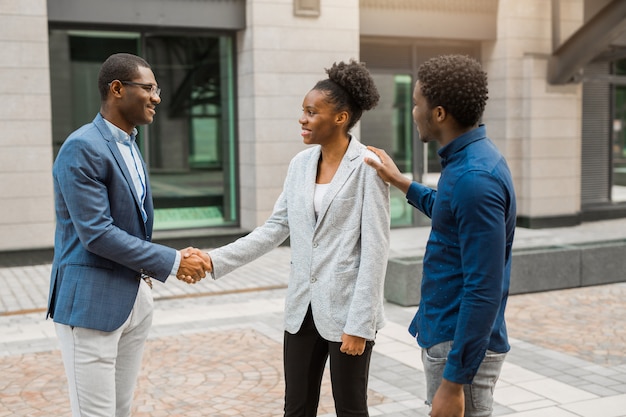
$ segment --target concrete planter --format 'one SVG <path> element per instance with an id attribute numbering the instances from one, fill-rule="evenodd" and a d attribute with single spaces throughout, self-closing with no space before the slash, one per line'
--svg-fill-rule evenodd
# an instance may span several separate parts
<path id="1" fill-rule="evenodd" d="M 626 241 L 615 241 L 595 243 L 514 250 L 513 255 L 510 290 L 510 294 L 515 294 L 554 290 L 620 282 L 626 282 Z M 384 289 L 384 296 L 387 301 L 403 306 L 415 306 L 419 304 L 423 261 L 422 257 L 389 258 Z"/>

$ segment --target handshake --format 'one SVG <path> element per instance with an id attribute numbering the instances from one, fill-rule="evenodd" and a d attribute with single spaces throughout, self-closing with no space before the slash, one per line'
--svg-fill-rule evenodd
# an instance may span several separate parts
<path id="1" fill-rule="evenodd" d="M 180 250 L 181 254 L 181 261 L 176 275 L 178 279 L 192 285 L 205 277 L 208 272 L 212 272 L 213 267 L 211 259 L 208 253 L 204 252 L 199 249 L 191 247 Z"/>

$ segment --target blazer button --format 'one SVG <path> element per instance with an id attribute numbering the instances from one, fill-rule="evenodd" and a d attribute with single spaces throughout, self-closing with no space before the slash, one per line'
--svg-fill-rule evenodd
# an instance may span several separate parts
<path id="1" fill-rule="evenodd" d="M 315 242 L 314 244 L 313 242 L 313 247 L 316 248 L 319 246 L 317 242 Z"/>
<path id="2" fill-rule="evenodd" d="M 312 277 L 310 281 L 312 283 L 314 283 L 318 280 L 314 277 Z"/>

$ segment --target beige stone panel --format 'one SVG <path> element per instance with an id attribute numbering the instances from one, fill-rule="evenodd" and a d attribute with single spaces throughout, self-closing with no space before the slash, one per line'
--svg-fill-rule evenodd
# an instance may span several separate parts
<path id="1" fill-rule="evenodd" d="M 395 10 L 374 8 L 365 8 L 360 10 L 360 19 L 361 35 L 370 36 L 401 37 L 409 37 L 431 39 L 453 39 L 476 40 L 487 40 L 496 38 L 496 15 L 484 13 L 473 13 L 469 19 L 467 14 L 426 10 L 415 10 L 399 9 Z"/>
<path id="2" fill-rule="evenodd" d="M 496 62 L 505 59 L 511 59 L 518 60 L 523 59 L 525 55 L 532 54 L 545 54 L 547 57 L 552 51 L 552 45 L 550 39 L 517 39 L 504 37 L 499 39 L 499 40 L 494 47 L 491 62 Z M 516 60 L 514 64 L 521 67 L 521 63 Z"/>
<path id="3" fill-rule="evenodd" d="M 500 151 L 507 161 L 512 160 L 516 158 L 521 158 L 523 145 L 523 139 L 517 138 L 503 138 L 491 135 L 488 135 Z"/>
<path id="4" fill-rule="evenodd" d="M 255 117 L 254 108 L 255 110 L 255 102 L 254 98 L 248 95 L 243 96 L 238 96 L 238 122 L 240 127 L 250 127 L 248 126 L 244 126 L 244 123 L 249 123 L 253 124 L 253 121 Z M 243 130 L 243 134 L 248 131 Z"/>
<path id="5" fill-rule="evenodd" d="M 581 135 L 581 123 L 579 119 L 572 117 L 567 118 L 539 118 L 531 119 L 528 124 L 529 128 L 528 133 L 531 138 L 560 139 L 565 139 L 569 141 L 579 143 Z"/>
<path id="6" fill-rule="evenodd" d="M 259 206 L 267 213 L 264 222 L 271 213 L 277 200 L 279 197 L 283 189 L 284 178 L 281 178 L 280 184 L 276 187 L 272 187 L 264 188 L 259 194 L 257 199 Z"/>
<path id="7" fill-rule="evenodd" d="M 293 2 L 266 2 L 268 3 L 255 2 L 255 10 L 250 23 L 256 26 L 272 26 L 290 28 L 298 28 L 317 27 L 322 26 L 328 28 L 343 28 L 352 31 L 359 31 L 359 9 L 357 0 L 341 0 L 343 1 L 325 2 L 321 2 L 321 12 L 319 17 L 299 17 L 293 15 Z"/>
<path id="8" fill-rule="evenodd" d="M 0 15 L 24 15 L 43 16 L 47 16 L 47 4 L 46 0 L 0 0 Z"/>
<path id="9" fill-rule="evenodd" d="M 576 178 L 573 177 L 569 178 L 550 178 L 536 179 L 531 181 L 530 191 L 525 194 L 525 198 L 536 199 L 555 198 L 559 197 L 570 198 L 575 198 L 579 197 L 580 191 L 580 181 Z"/>
<path id="10" fill-rule="evenodd" d="M 580 174 L 579 164 L 580 164 L 579 160 L 568 158 L 563 158 L 559 159 L 553 158 L 535 158 L 527 162 L 529 170 L 526 174 L 527 177 L 532 179 L 545 178 L 566 178 L 575 177 Z"/>
<path id="11" fill-rule="evenodd" d="M 529 40 L 535 39 L 540 40 L 551 39 L 551 22 L 548 15 L 540 18 L 535 17 L 529 18 L 509 18 L 498 23 L 506 25 L 506 34 L 508 39 Z"/>
<path id="12" fill-rule="evenodd" d="M 584 0 L 559 0 L 560 4 L 560 15 L 562 20 L 567 21 L 578 21 L 582 22 L 584 18 Z"/>
<path id="13" fill-rule="evenodd" d="M 244 163 L 240 162 L 239 165 L 240 183 L 240 187 L 242 190 L 247 189 L 256 189 L 257 185 L 257 171 L 256 160 L 254 160 L 253 163 Z"/>
<path id="14" fill-rule="evenodd" d="M 14 250 L 48 248 L 52 247 L 54 242 L 54 232 L 55 224 L 52 222 L 47 222 L 43 223 L 22 224 L 18 225 L 4 225 L 0 224 L 0 251 L 9 251 Z"/>
<path id="15" fill-rule="evenodd" d="M 507 17 L 514 18 L 533 18 L 550 16 L 551 6 L 550 1 L 542 0 L 507 0 L 503 1 L 499 1 L 498 13 L 499 15 L 499 20 Z"/>
<path id="16" fill-rule="evenodd" d="M 505 119 L 489 117 L 488 118 L 485 112 L 483 116 L 482 122 L 485 126 L 487 131 L 487 136 L 493 140 L 494 138 L 503 139 L 507 138 L 506 132 L 507 122 Z"/>
<path id="17" fill-rule="evenodd" d="M 545 81 L 543 85 L 539 85 L 540 88 L 544 88 L 546 93 L 553 94 L 557 94 L 568 95 L 572 99 L 582 103 L 582 84 L 576 84 L 554 85 L 550 84 Z"/>
<path id="18" fill-rule="evenodd" d="M 283 183 L 288 170 L 288 161 L 284 164 L 266 164 L 262 160 L 257 166 L 256 173 L 257 177 L 256 182 L 257 187 L 261 189 L 281 187 Z"/>
<path id="19" fill-rule="evenodd" d="M 323 66 L 318 71 L 307 74 L 278 74 L 270 72 L 264 72 L 256 74 L 254 80 L 255 90 L 257 95 L 270 96 L 283 96 L 288 95 L 302 99 L 314 85 L 318 80 L 328 78 Z M 332 63 L 328 63 L 325 68 L 331 67 Z"/>
<path id="20" fill-rule="evenodd" d="M 2 152 L 4 147 L 23 146 L 35 146 L 40 145 L 50 147 L 51 141 L 51 129 L 49 120 L 0 120 L 0 132 L 2 132 L 2 138 L 0 141 L 0 152 Z"/>
<path id="21" fill-rule="evenodd" d="M 20 57 L 22 53 L 20 53 L 24 43 L 19 42 L 15 41 L 0 41 L 0 49 L 2 52 L 0 55 L 0 67 L 4 71 L 5 68 L 17 68 L 22 65 Z M 2 18 L 0 15 L 0 22 L 2 22 Z"/>
<path id="22" fill-rule="evenodd" d="M 47 40 L 47 33 L 48 27 L 47 16 L 32 16 L 10 15 L 0 15 L 0 25 L 3 29 L 0 33 L 0 40 L 6 40 L 23 42 L 27 42 Z"/>
<path id="23" fill-rule="evenodd" d="M 48 68 L 3 68 L 0 72 L 0 94 L 22 94 L 25 92 L 34 92 L 38 94 L 50 94 L 49 73 Z"/>
<path id="24" fill-rule="evenodd" d="M 237 80 L 238 86 L 239 97 L 249 97 L 253 95 L 255 91 L 254 90 L 257 84 L 256 80 L 258 76 L 249 74 L 244 75 L 240 75 Z"/>
<path id="25" fill-rule="evenodd" d="M 286 157 L 290 159 L 298 152 L 306 148 L 301 135 L 301 128 L 296 119 L 286 121 L 264 120 L 259 120 L 257 125 L 258 127 L 255 137 L 259 147 L 259 152 L 262 154 L 266 149 L 273 150 L 276 145 L 282 147 L 279 151 L 285 155 L 276 162 L 284 161 Z"/>
<path id="26" fill-rule="evenodd" d="M 510 170 L 513 177 L 516 182 L 515 184 L 517 190 L 521 190 L 522 182 L 524 180 L 522 177 L 522 165 L 524 161 L 517 157 L 510 157 L 506 159 Z"/>
<path id="27" fill-rule="evenodd" d="M 305 53 L 290 51 L 277 51 L 273 50 L 255 52 L 255 66 L 256 70 L 262 73 L 266 73 L 273 72 L 277 74 L 319 74 L 318 77 L 324 75 L 324 68 L 328 68 L 334 62 L 344 60 L 348 60 L 359 52 L 356 50 L 329 50 L 325 51 L 312 51 Z"/>
<path id="28" fill-rule="evenodd" d="M 524 86 L 523 80 L 516 78 L 498 78 L 489 76 L 488 81 L 489 99 L 487 103 L 487 108 L 490 107 L 492 100 L 505 98 L 509 99 L 516 98 L 520 98 L 523 96 Z"/>
<path id="29" fill-rule="evenodd" d="M 545 98 L 534 99 L 530 105 L 530 113 L 527 115 L 534 120 L 539 119 L 551 119 L 560 118 L 564 115 L 570 115 L 574 116 L 578 114 L 580 104 L 577 100 L 573 100 L 568 97 L 547 97 Z"/>
<path id="30" fill-rule="evenodd" d="M 0 201 L 11 198 L 38 197 L 52 197 L 52 177 L 50 172 L 27 172 L 23 173 L 15 172 L 0 172 Z"/>
<path id="31" fill-rule="evenodd" d="M 302 97 L 294 97 L 274 96 L 270 97 L 262 96 L 257 96 L 255 102 L 255 115 L 261 120 L 277 117 L 283 118 L 286 112 L 292 115 L 294 122 L 294 127 L 300 114 L 302 106 Z"/>
<path id="32" fill-rule="evenodd" d="M 14 224 L 18 225 L 22 224 L 41 223 L 54 222 L 55 218 L 54 211 L 54 205 L 53 200 L 50 196 L 40 197 L 35 196 L 26 198 L 6 198 L 1 200 L 0 209 L 0 224 Z"/>
<path id="33" fill-rule="evenodd" d="M 573 196 L 569 198 L 563 197 L 539 198 L 531 199 L 529 206 L 530 211 L 528 215 L 534 217 L 564 216 L 577 214 L 580 210 L 579 196 Z"/>
<path id="34" fill-rule="evenodd" d="M 575 162 L 580 156 L 580 141 L 575 139 L 564 137 L 549 138 L 547 137 L 539 137 L 533 136 L 533 140 L 529 140 L 532 144 L 529 150 L 526 154 L 526 157 L 531 158 L 542 158 L 569 159 Z"/>
<path id="35" fill-rule="evenodd" d="M 50 98 L 48 94 L 4 94 L 0 96 L 0 121 L 9 120 L 51 120 L 51 115 Z"/>
<path id="36" fill-rule="evenodd" d="M 36 172 L 44 172 L 50 174 L 52 165 L 52 150 L 49 143 L 47 146 L 24 146 L 2 147 L 0 154 L 0 172 L 13 172 L 17 173 Z"/>
<path id="37" fill-rule="evenodd" d="M 341 29 L 321 31 L 315 27 L 307 28 L 287 29 L 276 27 L 263 27 L 256 30 L 257 32 L 254 42 L 255 47 L 262 50 L 284 50 L 297 52 L 300 56 L 313 51 L 324 52 L 328 50 L 331 45 L 334 50 L 353 50 L 358 49 L 359 37 L 352 31 Z"/>
<path id="38" fill-rule="evenodd" d="M 240 199 L 240 203 L 242 207 L 242 213 L 245 208 L 249 207 L 253 207 L 256 203 L 256 187 L 243 187 L 243 186 L 239 189 L 241 190 Z"/>
<path id="39" fill-rule="evenodd" d="M 246 207 L 254 207 L 250 205 L 244 206 L 243 202 L 240 211 L 240 224 L 242 229 L 250 231 L 254 229 L 257 225 L 256 218 L 256 212 L 252 210 L 247 209 Z"/>
<path id="40" fill-rule="evenodd" d="M 49 67 L 49 57 L 48 38 L 47 37 L 38 42 L 20 42 L 19 64 L 23 67 L 38 68 L 44 68 L 47 70 Z M 47 84 L 50 81 L 46 81 Z"/>
<path id="41" fill-rule="evenodd" d="M 487 122 L 495 120 L 506 120 L 508 115 L 506 106 L 509 100 L 503 97 L 503 98 L 497 97 L 499 98 L 490 97 L 483 116 L 483 121 Z"/>
<path id="42" fill-rule="evenodd" d="M 288 165 L 295 155 L 311 146 L 311 145 L 303 145 L 301 138 L 297 136 L 286 141 L 267 142 L 256 144 L 259 150 L 259 154 L 262 155 L 262 161 L 259 161 L 260 166 L 281 166 L 286 174 Z"/>
<path id="43" fill-rule="evenodd" d="M 511 54 L 510 56 L 506 56 L 491 60 L 489 62 L 485 69 L 488 75 L 488 81 L 494 80 L 503 80 L 508 81 L 512 79 L 522 79 L 524 76 L 524 70 L 521 59 L 521 55 L 515 55 Z"/>
<path id="44" fill-rule="evenodd" d="M 530 206 L 530 202 L 528 199 L 524 198 L 523 194 L 518 191 L 520 190 L 516 188 L 516 213 L 518 217 L 523 216 L 530 216 L 530 212 L 531 210 Z"/>

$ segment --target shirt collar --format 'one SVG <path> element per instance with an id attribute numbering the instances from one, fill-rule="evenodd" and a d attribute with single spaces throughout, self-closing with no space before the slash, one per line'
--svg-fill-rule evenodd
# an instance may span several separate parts
<path id="1" fill-rule="evenodd" d="M 438 153 L 442 160 L 442 163 L 448 158 L 468 145 L 476 141 L 486 138 L 486 129 L 484 124 L 480 124 L 477 128 L 471 130 L 459 136 L 443 147 L 438 150 Z"/>
<path id="2" fill-rule="evenodd" d="M 115 141 L 122 144 L 129 145 L 134 142 L 138 131 L 135 127 L 129 136 L 125 131 L 124 131 L 109 121 L 105 119 L 103 119 L 107 125 Z"/>

